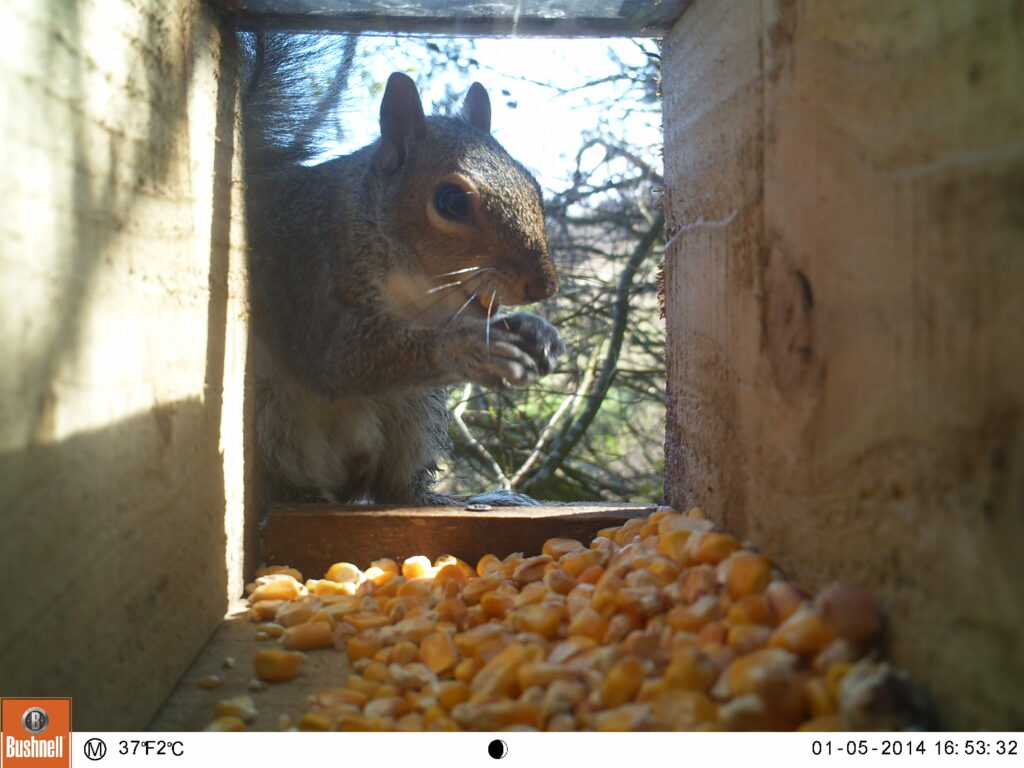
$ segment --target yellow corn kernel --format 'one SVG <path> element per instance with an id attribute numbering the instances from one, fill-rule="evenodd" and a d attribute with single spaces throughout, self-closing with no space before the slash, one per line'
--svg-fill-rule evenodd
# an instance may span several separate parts
<path id="1" fill-rule="evenodd" d="M 247 730 L 244 722 L 240 717 L 228 715 L 216 718 L 206 726 L 205 731 L 232 732 L 242 732 Z"/>
<path id="2" fill-rule="evenodd" d="M 584 569 L 577 578 L 578 583 L 595 584 L 603 577 L 605 570 L 603 566 L 599 564 L 595 564 Z"/>
<path id="3" fill-rule="evenodd" d="M 457 680 L 447 680 L 438 683 L 435 690 L 438 703 L 443 707 L 445 711 L 450 711 L 456 705 L 469 699 L 471 692 L 469 685 L 463 681 Z"/>
<path id="4" fill-rule="evenodd" d="M 283 599 L 262 599 L 252 603 L 249 610 L 249 614 L 253 621 L 260 621 L 273 620 L 281 606 L 285 605 L 287 601 Z"/>
<path id="5" fill-rule="evenodd" d="M 396 594 L 399 587 L 405 583 L 406 579 L 400 575 L 386 577 L 379 580 L 369 580 L 360 586 L 360 590 L 366 589 L 368 584 L 373 584 L 373 595 L 377 598 L 388 597 L 392 597 Z M 367 572 L 370 573 L 373 569 Z"/>
<path id="6" fill-rule="evenodd" d="M 529 660 L 529 652 L 524 646 L 512 644 L 506 647 L 479 670 L 470 684 L 473 693 L 484 696 L 506 696 L 513 697 L 519 694 L 517 676 L 519 666 Z"/>
<path id="7" fill-rule="evenodd" d="M 402 692 L 397 685 L 390 683 L 380 683 L 373 698 L 386 698 L 399 696 Z"/>
<path id="8" fill-rule="evenodd" d="M 803 691 L 807 709 L 813 717 L 819 717 L 836 713 L 836 701 L 830 694 L 827 679 L 820 677 L 810 677 L 804 682 Z"/>
<path id="9" fill-rule="evenodd" d="M 623 611 L 615 614 L 609 619 L 607 628 L 601 642 L 607 646 L 621 641 L 631 632 L 641 626 L 643 622 L 642 617 L 635 613 L 624 608 Z"/>
<path id="10" fill-rule="evenodd" d="M 574 658 L 592 650 L 598 646 L 598 640 L 590 636 L 579 634 L 577 635 L 571 635 L 565 640 L 557 644 L 550 652 L 547 660 L 556 664 L 562 664 Z"/>
<path id="11" fill-rule="evenodd" d="M 577 676 L 577 671 L 566 666 L 545 661 L 536 661 L 522 664 L 517 671 L 517 679 L 520 689 L 524 691 L 535 686 L 545 688 L 552 682 L 556 680 L 568 680 Z"/>
<path id="12" fill-rule="evenodd" d="M 249 597 L 250 602 L 254 604 L 260 601 L 272 599 L 291 600 L 305 593 L 304 585 L 290 575 L 284 574 L 276 574 L 265 578 L 265 582 L 256 587 Z"/>
<path id="13" fill-rule="evenodd" d="M 371 568 L 377 569 L 383 574 L 390 577 L 395 577 L 401 575 L 401 568 L 397 562 L 390 558 L 381 558 L 371 562 Z"/>
<path id="14" fill-rule="evenodd" d="M 357 583 L 363 578 L 363 572 L 358 567 L 351 563 L 345 562 L 338 562 L 331 565 L 324 576 L 326 580 L 338 583 Z"/>
<path id="15" fill-rule="evenodd" d="M 674 650 L 663 676 L 664 683 L 666 687 L 687 689 L 702 692 L 707 692 L 718 677 L 720 671 L 709 656 L 696 646 L 685 646 Z"/>
<path id="16" fill-rule="evenodd" d="M 450 622 L 460 628 L 465 627 L 467 618 L 468 607 L 460 597 L 442 599 L 434 606 L 440 620 Z"/>
<path id="17" fill-rule="evenodd" d="M 391 621 L 389 617 L 383 614 L 359 611 L 361 612 L 352 613 L 345 616 L 345 622 L 355 627 L 357 631 L 362 632 L 371 629 L 389 625 Z"/>
<path id="18" fill-rule="evenodd" d="M 274 621 L 286 627 L 290 627 L 305 622 L 322 607 L 318 598 L 312 597 L 289 602 L 279 608 Z"/>
<path id="19" fill-rule="evenodd" d="M 669 610 L 666 616 L 667 623 L 674 629 L 682 631 L 690 631 L 697 632 L 706 624 L 717 619 L 721 616 L 721 605 L 718 598 L 713 595 L 704 595 L 691 605 L 678 605 Z"/>
<path id="20" fill-rule="evenodd" d="M 523 559 L 518 562 L 512 570 L 511 579 L 521 587 L 529 583 L 541 580 L 543 578 L 547 565 L 552 562 L 552 558 L 548 555 L 539 555 L 539 556 Z"/>
<path id="21" fill-rule="evenodd" d="M 478 575 L 473 567 L 461 559 L 451 555 L 443 555 L 434 561 L 434 569 L 440 570 L 448 566 L 453 565 L 459 568 L 467 579 L 474 578 Z"/>
<path id="22" fill-rule="evenodd" d="M 621 610 L 630 611 L 644 618 L 648 618 L 663 612 L 664 605 L 661 596 L 661 590 L 656 586 L 642 586 L 634 587 L 624 586 L 616 596 L 616 603 Z"/>
<path id="23" fill-rule="evenodd" d="M 591 638 L 598 642 L 602 641 L 608 629 L 609 620 L 600 613 L 592 608 L 585 608 L 577 613 L 569 623 L 568 632 L 570 636 L 581 635 Z"/>
<path id="24" fill-rule="evenodd" d="M 514 596 L 514 603 L 516 608 L 541 602 L 550 595 L 550 591 L 543 581 L 538 581 L 526 585 L 519 593 Z"/>
<path id="25" fill-rule="evenodd" d="M 346 652 L 349 660 L 354 662 L 358 659 L 365 658 L 372 658 L 375 653 L 382 647 L 382 640 L 379 634 L 374 632 L 361 632 L 348 638 L 346 645 Z"/>
<path id="26" fill-rule="evenodd" d="M 762 693 L 766 687 L 780 681 L 788 682 L 796 680 L 797 657 L 788 651 L 777 648 L 765 648 L 736 658 L 728 667 L 723 674 L 729 697 L 736 697 L 751 693 Z"/>
<path id="27" fill-rule="evenodd" d="M 449 579 L 461 586 L 467 584 L 471 576 L 475 578 L 475 574 L 470 575 L 466 573 L 462 566 L 453 563 L 442 566 L 436 573 L 435 580 Z"/>
<path id="28" fill-rule="evenodd" d="M 628 520 L 616 530 L 613 539 L 618 546 L 624 546 L 632 541 L 634 537 L 639 536 L 644 524 L 644 518 L 633 518 Z"/>
<path id="29" fill-rule="evenodd" d="M 462 600 L 469 606 L 476 605 L 480 600 L 483 595 L 498 588 L 501 584 L 502 579 L 500 573 L 494 571 L 482 576 L 481 576 L 469 582 L 462 590 Z"/>
<path id="30" fill-rule="evenodd" d="M 366 680 L 379 683 L 389 682 L 390 678 L 389 668 L 387 664 L 383 662 L 374 660 L 362 671 L 362 677 Z"/>
<path id="31" fill-rule="evenodd" d="M 324 604 L 317 613 L 323 613 L 329 615 L 337 621 L 342 619 L 349 614 L 360 612 L 363 605 L 362 598 L 354 595 L 340 595 L 336 596 L 328 596 L 322 600 Z"/>
<path id="32" fill-rule="evenodd" d="M 840 717 L 836 714 L 827 714 L 818 716 L 806 721 L 797 727 L 797 731 L 806 732 L 833 732 L 845 730 Z"/>
<path id="33" fill-rule="evenodd" d="M 642 659 L 634 656 L 627 656 L 614 665 L 607 673 L 602 688 L 602 697 L 606 707 L 616 707 L 633 700 L 646 675 L 646 665 Z"/>
<path id="34" fill-rule="evenodd" d="M 280 639 L 282 647 L 292 650 L 309 650 L 328 647 L 333 645 L 333 626 L 320 620 L 292 626 L 285 630 Z"/>
<path id="35" fill-rule="evenodd" d="M 562 567 L 556 567 L 547 571 L 543 578 L 543 585 L 551 591 L 557 594 L 567 595 L 576 585 L 576 579 L 571 576 Z"/>
<path id="36" fill-rule="evenodd" d="M 719 588 L 717 574 L 714 569 L 708 565 L 696 565 L 685 569 L 679 576 L 679 592 L 678 596 L 684 603 L 692 603 L 705 595 L 716 594 Z"/>
<path id="37" fill-rule="evenodd" d="M 742 655 L 764 647 L 772 633 L 772 629 L 766 625 L 748 624 L 729 625 L 726 623 L 727 631 L 725 642 L 727 646 L 735 650 L 738 654 Z"/>
<path id="38" fill-rule="evenodd" d="M 464 658 L 456 664 L 453 674 L 455 680 L 467 683 L 471 682 L 474 678 L 482 665 L 477 659 L 471 657 L 469 658 Z"/>
<path id="39" fill-rule="evenodd" d="M 688 549 L 692 559 L 695 563 L 717 564 L 740 548 L 740 544 L 733 536 L 713 531 L 703 532 L 690 537 L 688 544 Z"/>
<path id="40" fill-rule="evenodd" d="M 687 731 L 696 729 L 703 725 L 714 722 L 717 717 L 717 707 L 710 697 L 699 691 L 680 688 L 667 688 L 648 700 L 652 716 L 658 729 L 677 731 Z"/>
<path id="41" fill-rule="evenodd" d="M 421 604 L 429 598 L 431 594 L 433 584 L 433 580 L 426 578 L 418 578 L 414 579 L 407 579 L 397 587 L 395 595 L 400 598 L 407 598 L 411 599 L 410 607 Z"/>
<path id="42" fill-rule="evenodd" d="M 493 590 L 483 594 L 480 598 L 479 605 L 483 610 L 484 614 L 491 618 L 503 619 L 515 606 L 514 596 Z"/>
<path id="43" fill-rule="evenodd" d="M 373 718 L 396 718 L 409 713 L 409 706 L 404 697 L 398 696 L 386 696 L 371 700 L 364 706 L 363 711 L 365 716 Z"/>
<path id="44" fill-rule="evenodd" d="M 485 623 L 455 635 L 453 639 L 460 653 L 465 657 L 474 655 L 479 645 L 487 640 L 509 634 L 507 628 L 499 624 L 491 623 Z"/>
<path id="45" fill-rule="evenodd" d="M 850 663 L 840 663 L 829 667 L 826 672 L 826 679 L 829 696 L 834 700 L 838 700 L 839 690 L 843 679 L 854 665 Z"/>
<path id="46" fill-rule="evenodd" d="M 344 706 L 349 706 L 360 708 L 365 705 L 369 697 L 363 692 L 348 688 L 331 688 L 318 691 L 308 697 L 306 703 L 312 709 L 323 709 Z"/>
<path id="47" fill-rule="evenodd" d="M 728 636 L 728 626 L 722 621 L 717 620 L 706 623 L 698 630 L 697 635 L 698 643 L 706 647 L 709 645 L 723 645 L 727 642 Z"/>
<path id="48" fill-rule="evenodd" d="M 585 549 L 578 552 L 574 552 L 564 555 L 559 561 L 560 566 L 571 576 L 578 579 L 581 574 L 590 567 L 598 565 L 602 565 L 602 556 L 599 551 L 590 549 Z"/>
<path id="49" fill-rule="evenodd" d="M 598 712 L 590 716 L 590 725 L 594 730 L 604 732 L 628 732 L 640 730 L 644 730 L 646 724 L 651 720 L 651 710 L 648 704 L 635 704 L 628 704 Z"/>
<path id="50" fill-rule="evenodd" d="M 475 568 L 477 575 L 482 577 L 501 569 L 501 560 L 495 555 L 488 553 L 481 557 Z"/>
<path id="51" fill-rule="evenodd" d="M 542 547 L 542 554 L 547 555 L 556 561 L 567 554 L 587 551 L 583 543 L 575 539 L 563 538 L 552 538 L 545 541 Z"/>
<path id="52" fill-rule="evenodd" d="M 517 632 L 532 632 L 538 634 L 547 639 L 552 639 L 557 635 L 562 619 L 563 612 L 560 608 L 544 603 L 537 603 L 517 609 L 511 614 L 512 625 Z"/>
<path id="53" fill-rule="evenodd" d="M 271 575 L 280 574 L 289 575 L 298 582 L 304 581 L 302 574 L 297 570 L 288 566 L 280 565 L 271 565 L 258 568 L 255 573 L 256 579 Z"/>
<path id="54" fill-rule="evenodd" d="M 774 581 L 769 584 L 764 593 L 771 611 L 773 624 L 779 625 L 791 616 L 807 602 L 807 596 L 791 583 L 784 581 Z"/>
<path id="55" fill-rule="evenodd" d="M 392 730 L 393 720 L 385 717 L 372 717 L 364 715 L 347 715 L 339 718 L 336 724 L 336 731 L 357 732 L 363 731 L 380 732 Z"/>
<path id="56" fill-rule="evenodd" d="M 693 531 L 686 529 L 676 529 L 674 530 L 665 530 L 659 533 L 656 548 L 659 553 L 681 566 L 687 565 L 689 558 L 687 544 Z"/>
<path id="57" fill-rule="evenodd" d="M 436 675 L 454 667 L 460 660 L 459 651 L 453 639 L 447 634 L 443 632 L 435 632 L 422 640 L 418 650 L 418 658 Z"/>
<path id="58" fill-rule="evenodd" d="M 306 586 L 309 593 L 322 598 L 341 595 L 355 595 L 357 586 L 353 583 L 338 583 L 324 579 L 322 580 L 310 580 L 306 582 Z"/>
<path id="59" fill-rule="evenodd" d="M 346 688 L 364 695 L 369 699 L 376 696 L 382 684 L 368 680 L 358 675 L 348 675 L 346 682 Z"/>
<path id="60" fill-rule="evenodd" d="M 575 718 L 569 712 L 561 712 L 555 714 L 548 719 L 546 731 L 551 732 L 569 732 L 577 730 Z"/>
<path id="61" fill-rule="evenodd" d="M 231 716 L 240 718 L 248 723 L 256 719 L 256 706 L 251 696 L 242 695 L 229 698 L 224 698 L 217 702 L 213 712 L 218 718 Z"/>
<path id="62" fill-rule="evenodd" d="M 763 594 L 755 594 L 740 598 L 730 605 L 726 615 L 726 621 L 730 626 L 745 624 L 751 624 L 768 625 L 772 623 L 772 612 L 767 600 Z"/>
<path id="63" fill-rule="evenodd" d="M 474 657 L 482 664 L 486 664 L 500 652 L 511 643 L 510 635 L 505 634 L 482 641 L 476 648 L 474 652 Z"/>
<path id="64" fill-rule="evenodd" d="M 794 613 L 777 628 L 768 641 L 768 645 L 772 647 L 781 648 L 800 654 L 809 655 L 816 653 L 836 639 L 836 635 L 825 626 L 819 614 L 814 610 L 807 608 L 803 608 Z"/>
<path id="65" fill-rule="evenodd" d="M 304 713 L 297 722 L 296 726 L 299 731 L 308 732 L 324 732 L 333 730 L 334 726 L 334 721 L 326 712 L 316 711 Z"/>
<path id="66" fill-rule="evenodd" d="M 419 656 L 419 649 L 415 643 L 403 640 L 397 643 L 390 648 L 387 659 L 388 663 L 406 664 L 416 660 Z"/>
<path id="67" fill-rule="evenodd" d="M 256 676 L 263 680 L 277 682 L 291 679 L 298 675 L 306 657 L 301 653 L 295 651 L 274 649 L 261 649 L 256 652 L 254 659 L 254 668 Z"/>
<path id="68" fill-rule="evenodd" d="M 429 559 L 421 555 L 406 558 L 401 565 L 401 575 L 407 579 L 428 578 L 434 576 L 434 569 Z"/>
<path id="69" fill-rule="evenodd" d="M 211 689 L 222 685 L 224 681 L 220 675 L 208 675 L 198 680 L 198 685 L 203 688 Z"/>
<path id="70" fill-rule="evenodd" d="M 734 600 L 763 592 L 770 582 L 772 566 L 771 560 L 764 555 L 744 550 L 734 552 L 720 564 L 720 568 L 725 578 L 726 588 L 729 594 Z"/>

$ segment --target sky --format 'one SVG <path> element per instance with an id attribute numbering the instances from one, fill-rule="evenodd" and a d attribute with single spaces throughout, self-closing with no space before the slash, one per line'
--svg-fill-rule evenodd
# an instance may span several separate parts
<path id="1" fill-rule="evenodd" d="M 626 100 L 611 86 L 598 86 L 585 92 L 562 94 L 541 83 L 572 86 L 602 78 L 617 71 L 617 65 L 608 57 L 610 48 L 625 62 L 639 64 L 646 59 L 635 43 L 626 39 L 477 38 L 472 56 L 481 63 L 464 82 L 451 82 L 452 72 L 431 82 L 428 92 L 421 94 L 428 113 L 432 102 L 443 100 L 446 84 L 463 93 L 475 78 L 491 93 L 493 134 L 513 156 L 533 172 L 546 189 L 559 189 L 567 186 L 584 133 L 604 121 L 639 145 L 654 145 L 660 142 L 660 115 L 631 114 L 627 122 L 608 110 L 605 104 L 594 105 L 589 101 Z M 393 55 L 362 62 L 371 75 L 365 84 L 355 83 L 347 95 L 345 152 L 373 142 L 378 134 L 377 117 L 381 92 L 367 86 L 372 82 L 380 86 L 394 70 L 418 69 L 422 62 L 411 56 L 405 61 Z M 656 50 L 652 41 L 645 41 L 648 50 Z M 502 97 L 502 88 L 511 91 L 511 97 Z M 507 104 L 510 98 L 518 104 L 514 109 Z"/>

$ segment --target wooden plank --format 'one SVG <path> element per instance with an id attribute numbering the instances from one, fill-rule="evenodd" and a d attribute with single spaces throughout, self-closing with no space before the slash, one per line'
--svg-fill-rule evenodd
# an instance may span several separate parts
<path id="1" fill-rule="evenodd" d="M 432 12 L 428 7 L 396 13 L 385 5 L 375 9 L 374 3 L 343 4 L 311 10 L 308 4 L 294 0 L 277 0 L 273 2 L 248 2 L 244 0 L 208 0 L 230 14 L 238 28 L 251 31 L 282 31 L 362 34 L 413 34 L 470 37 L 517 36 L 528 37 L 617 37 L 621 36 L 662 37 L 683 12 L 691 0 L 667 0 L 657 3 L 628 0 L 619 7 L 618 15 L 599 15 L 567 3 L 562 10 L 548 3 L 539 11 L 524 3 L 511 4 L 505 9 L 494 3 L 477 13 L 471 13 L 461 8 L 459 13 Z"/>
<path id="2" fill-rule="evenodd" d="M 6 31 L 19 44 L 0 57 L 0 84 L 5 116 L 0 122 L 0 303 L 4 307 L 0 335 L 6 365 L 0 373 L 0 509 L 0 614 L 0 693 L 6 696 L 72 696 L 76 729 L 133 731 L 144 726 L 224 616 L 231 595 L 242 591 L 243 391 L 247 337 L 245 259 L 236 101 L 240 77 L 235 37 L 218 13 L 191 0 L 109 0 L 98 14 L 64 2 L 2 3 Z"/>
<path id="3" fill-rule="evenodd" d="M 544 540 L 554 537 L 567 537 L 589 542 L 600 528 L 620 525 L 630 518 L 651 514 L 656 507 L 602 506 L 495 507 L 487 511 L 473 511 L 456 507 L 399 508 L 370 506 L 321 505 L 276 506 L 268 515 L 264 535 L 264 558 L 268 564 L 285 564 L 297 568 L 308 578 L 319 578 L 333 562 L 348 561 L 365 568 L 375 559 L 389 557 L 400 561 L 408 556 L 423 555 L 433 558 L 452 553 L 474 565 L 483 554 L 491 553 L 501 557 L 514 552 L 539 554 Z"/>
<path id="4" fill-rule="evenodd" d="M 668 400 L 665 479 L 669 501 L 679 508 L 697 504 L 738 537 L 751 540 L 810 588 L 838 578 L 861 582 L 883 597 L 892 619 L 889 635 L 891 656 L 932 690 L 952 728 L 1017 728 L 1024 719 L 1024 532 L 1024 197 L 1024 68 L 1019 3 L 822 2 L 774 1 L 725 3 L 696 0 L 666 39 L 664 65 L 668 245 L 666 269 Z"/>
<path id="5" fill-rule="evenodd" d="M 254 677 L 253 658 L 260 647 L 279 647 L 274 640 L 262 641 L 256 640 L 256 624 L 249 620 L 246 611 L 227 617 L 179 681 L 169 697 L 149 724 L 149 731 L 201 731 L 214 719 L 215 704 L 220 700 L 240 696 L 250 696 L 259 714 L 247 726 L 250 731 L 280 731 L 279 715 L 289 715 L 295 720 L 307 709 L 306 699 L 311 693 L 340 684 L 351 671 L 346 654 L 327 649 L 307 652 L 301 673 L 287 683 L 269 684 L 254 692 L 249 686 Z M 223 682 L 215 688 L 202 687 L 198 681 L 211 676 L 219 677 Z"/>

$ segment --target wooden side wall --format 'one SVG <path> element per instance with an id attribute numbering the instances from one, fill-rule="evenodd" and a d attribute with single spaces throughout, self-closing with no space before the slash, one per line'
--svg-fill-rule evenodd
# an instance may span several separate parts
<path id="1" fill-rule="evenodd" d="M 0 1 L 6 41 L 0 48 L 0 280 L 0 436 L 0 696 L 71 695 L 76 730 L 142 729 L 224 615 L 232 596 L 240 596 L 243 523 L 243 383 L 247 340 L 236 114 L 238 61 L 233 34 L 198 0 Z"/>
<path id="2" fill-rule="evenodd" d="M 664 68 L 668 233 L 666 276 L 670 399 L 666 441 L 668 496 L 675 506 L 700 505 L 733 533 L 753 541 L 811 588 L 838 578 L 862 582 L 882 596 L 891 617 L 889 650 L 930 692 L 949 728 L 1024 728 L 1024 298 L 1024 4 L 1008 0 L 982 3 L 766 0 L 694 1 L 665 41 Z"/>

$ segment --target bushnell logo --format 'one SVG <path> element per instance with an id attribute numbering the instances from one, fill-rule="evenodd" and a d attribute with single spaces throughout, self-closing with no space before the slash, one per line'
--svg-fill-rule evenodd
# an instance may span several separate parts
<path id="1" fill-rule="evenodd" d="M 22 724 L 26 731 L 33 735 L 37 735 L 43 732 L 48 727 L 50 718 L 46 711 L 39 707 L 33 707 L 26 710 L 22 718 Z"/>

